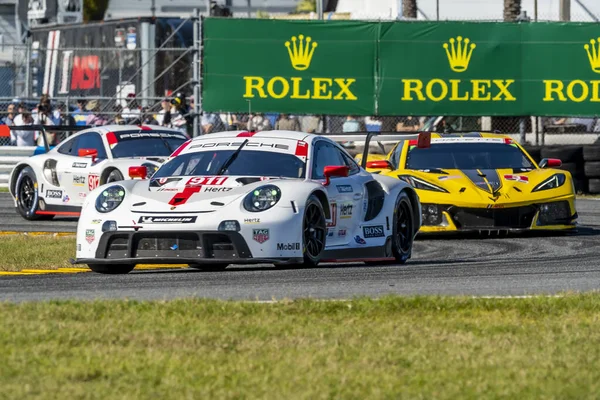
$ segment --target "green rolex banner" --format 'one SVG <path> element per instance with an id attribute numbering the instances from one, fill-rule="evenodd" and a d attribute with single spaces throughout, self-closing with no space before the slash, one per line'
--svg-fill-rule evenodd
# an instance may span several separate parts
<path id="1" fill-rule="evenodd" d="M 569 23 L 382 22 L 330 21 L 297 21 L 206 19 L 204 23 L 203 108 L 209 111 L 304 113 L 350 115 L 486 115 L 511 116 L 526 115 L 587 116 L 600 114 L 600 29 L 597 24 Z"/>
<path id="2" fill-rule="evenodd" d="M 375 115 L 375 60 L 377 47 L 378 25 L 369 23 L 346 21 L 334 23 L 294 21 L 209 19 L 204 19 L 203 86 L 203 109 L 212 111 L 223 110 L 234 112 L 246 112 L 250 109 L 257 112 Z"/>

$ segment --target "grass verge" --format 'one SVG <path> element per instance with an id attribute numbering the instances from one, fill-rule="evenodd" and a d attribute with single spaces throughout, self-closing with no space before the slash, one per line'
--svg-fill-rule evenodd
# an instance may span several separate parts
<path id="1" fill-rule="evenodd" d="M 9 235 L 11 236 L 0 236 L 0 271 L 19 271 L 23 269 L 55 269 L 61 267 L 72 267 L 68 260 L 75 255 L 75 236 L 60 237 L 62 236 L 45 236 Z"/>
<path id="2" fill-rule="evenodd" d="M 162 302 L 110 301 L 0 304 L 0 398 L 84 398 L 88 399 L 201 398 L 328 399 L 332 398 L 481 399 L 511 398 L 570 399 L 597 398 L 600 393 L 600 295 L 590 294 L 552 298 L 506 299 L 438 298 L 434 297 L 365 299 L 342 302 L 295 301 L 270 304 L 189 300 Z"/>
<path id="3" fill-rule="evenodd" d="M 8 193 L 9 191 L 8 187 L 0 187 L 0 193 Z"/>

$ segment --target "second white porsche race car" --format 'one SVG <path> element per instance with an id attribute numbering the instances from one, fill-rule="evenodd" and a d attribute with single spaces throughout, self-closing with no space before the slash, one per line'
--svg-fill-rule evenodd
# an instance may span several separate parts
<path id="1" fill-rule="evenodd" d="M 65 216 L 79 216 L 82 205 L 89 193 L 102 184 L 119 181 L 128 178 L 128 170 L 130 166 L 145 165 L 149 178 L 170 155 L 176 149 L 188 139 L 184 134 L 177 130 L 154 126 L 114 125 L 96 127 L 84 130 L 70 137 L 48 152 L 27 158 L 16 165 L 10 176 L 9 189 L 15 201 L 16 210 L 23 218 L 31 220 L 52 218 L 56 215 Z"/>
<path id="2" fill-rule="evenodd" d="M 128 273 L 139 263 L 152 264 L 175 263 L 211 270 L 225 269 L 229 264 L 263 263 L 315 265 L 321 261 L 354 260 L 403 263 L 411 256 L 413 240 L 421 224 L 421 207 L 414 189 L 403 181 L 369 173 L 362 169 L 340 145 L 325 137 L 285 131 L 262 132 L 223 132 L 198 137 L 182 145 L 151 179 L 122 181 L 103 185 L 91 192 L 84 203 L 77 230 L 77 247 L 75 264 L 86 264 L 94 271 L 102 273 Z M 145 167 L 130 168 L 130 176 L 145 177 Z"/>

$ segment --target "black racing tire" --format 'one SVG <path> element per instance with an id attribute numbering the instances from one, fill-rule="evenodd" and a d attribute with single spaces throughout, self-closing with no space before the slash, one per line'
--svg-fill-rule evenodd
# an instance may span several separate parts
<path id="1" fill-rule="evenodd" d="M 541 149 L 541 158 L 555 158 L 560 159 L 564 163 L 576 163 L 580 164 L 583 160 L 583 146 L 569 145 L 559 145 L 555 146 L 546 146 Z"/>
<path id="2" fill-rule="evenodd" d="M 192 268 L 201 270 L 209 272 L 216 272 L 225 270 L 228 266 L 230 264 L 189 264 L 189 267 Z"/>
<path id="3" fill-rule="evenodd" d="M 588 193 L 593 194 L 600 194 L 600 179 L 589 179 L 588 182 Z"/>
<path id="4" fill-rule="evenodd" d="M 584 164 L 584 166 L 585 176 L 589 178 L 596 178 L 600 177 L 600 161 L 589 161 Z"/>
<path id="5" fill-rule="evenodd" d="M 112 169 L 106 178 L 106 183 L 116 182 L 124 180 L 124 178 L 122 174 L 119 170 L 115 169 Z"/>
<path id="6" fill-rule="evenodd" d="M 600 161 L 600 144 L 593 144 L 591 145 L 587 145 L 583 147 L 583 155 L 584 161 Z"/>
<path id="7" fill-rule="evenodd" d="M 110 274 L 114 275 L 121 274 L 126 274 L 130 272 L 135 268 L 135 264 L 88 264 L 88 267 L 94 272 L 102 274 Z"/>
<path id="8" fill-rule="evenodd" d="M 48 220 L 53 218 L 53 215 L 39 215 L 35 213 L 39 210 L 39 194 L 37 184 L 37 178 L 32 168 L 28 166 L 21 170 L 17 178 L 15 186 L 15 196 L 17 200 L 17 205 L 16 210 L 25 220 Z"/>
<path id="9" fill-rule="evenodd" d="M 315 196 L 310 196 L 306 204 L 303 218 L 302 231 L 302 235 L 303 267 L 313 267 L 317 266 L 321 259 L 326 245 L 327 231 L 325 215 L 322 204 Z"/>
<path id="10" fill-rule="evenodd" d="M 409 197 L 406 192 L 402 191 L 399 195 L 396 201 L 393 218 L 392 245 L 392 252 L 397 263 L 404 264 L 412 256 L 412 248 L 414 240 L 414 225 L 413 210 L 410 198 Z"/>

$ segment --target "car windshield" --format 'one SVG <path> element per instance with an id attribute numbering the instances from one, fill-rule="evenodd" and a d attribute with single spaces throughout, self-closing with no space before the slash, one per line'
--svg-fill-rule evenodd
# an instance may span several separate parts
<path id="1" fill-rule="evenodd" d="M 515 145 L 492 143 L 454 143 L 434 144 L 433 141 L 430 148 L 419 148 L 415 146 L 410 148 L 408 154 L 406 164 L 406 169 L 420 170 L 425 169 L 488 169 L 515 168 L 535 168 L 529 160 L 521 150 Z"/>
<path id="2" fill-rule="evenodd" d="M 305 178 L 305 163 L 295 156 L 291 154 L 263 151 L 259 151 L 242 149 L 237 158 L 226 170 L 222 175 L 255 176 L 272 176 L 294 178 Z M 235 150 L 222 150 L 218 151 L 204 151 L 186 154 L 178 156 L 166 163 L 154 174 L 153 178 L 181 176 L 215 175 Z"/>
<path id="3" fill-rule="evenodd" d="M 136 133 L 116 133 L 117 143 L 111 146 L 112 154 L 114 158 L 139 157 L 167 157 L 171 155 L 173 151 L 183 144 L 187 139 L 183 134 L 171 133 L 161 133 L 159 138 L 157 132 L 148 132 Z"/>

